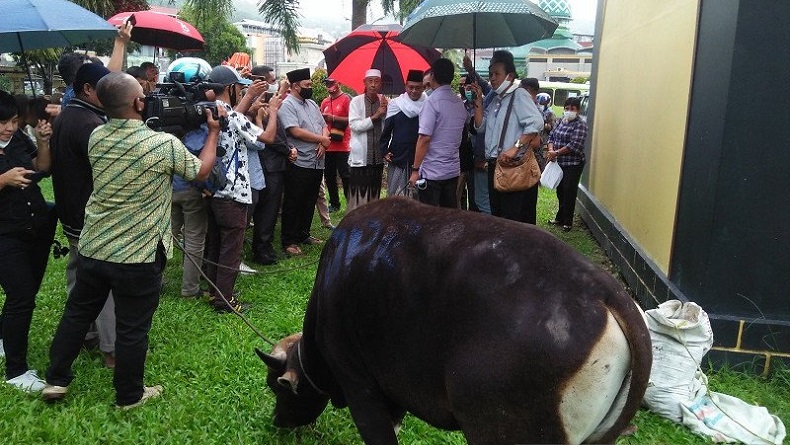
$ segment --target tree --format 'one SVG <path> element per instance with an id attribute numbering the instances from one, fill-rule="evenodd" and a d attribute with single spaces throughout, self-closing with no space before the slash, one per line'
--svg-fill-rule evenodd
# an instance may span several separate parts
<path id="1" fill-rule="evenodd" d="M 292 52 L 298 52 L 299 46 L 298 36 L 299 18 L 299 0 L 262 0 L 259 4 L 259 11 L 265 21 L 279 27 L 287 49 Z M 398 2 L 398 10 L 395 9 L 395 0 L 381 0 L 382 8 L 385 14 L 393 14 L 402 23 L 409 13 L 414 10 L 419 3 L 419 0 L 402 0 Z M 367 22 L 367 8 L 372 0 L 352 0 L 352 10 L 351 31 Z M 209 2 L 213 0 L 189 0 L 196 2 Z"/>
<path id="2" fill-rule="evenodd" d="M 25 51 L 25 60 L 32 70 L 39 75 L 42 81 L 44 93 L 48 95 L 52 94 L 53 84 L 53 77 L 61 52 L 60 48 L 52 48 L 48 49 L 44 49 Z M 21 64 L 21 60 L 18 60 L 17 64 Z M 35 89 L 34 85 L 30 86 Z"/>
<path id="3" fill-rule="evenodd" d="M 208 5 L 199 4 L 201 0 L 189 0 L 179 12 L 186 21 L 192 23 L 205 39 L 204 51 L 189 54 L 193 56 L 203 58 L 212 66 L 218 65 L 235 52 L 249 52 L 244 35 L 228 21 L 232 8 L 232 3 L 228 0 L 204 0 L 216 7 L 221 8 L 219 12 L 212 11 L 212 14 L 207 14 L 205 9 Z M 222 13 L 223 2 L 231 4 L 231 8 Z"/>

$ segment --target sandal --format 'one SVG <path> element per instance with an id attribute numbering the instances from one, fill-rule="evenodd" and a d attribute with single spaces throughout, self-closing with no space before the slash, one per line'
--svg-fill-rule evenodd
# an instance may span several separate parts
<path id="1" fill-rule="evenodd" d="M 283 248 L 284 252 L 288 254 L 293 256 L 298 255 L 302 255 L 303 251 L 302 253 L 301 249 L 296 245 L 294 243 Z"/>

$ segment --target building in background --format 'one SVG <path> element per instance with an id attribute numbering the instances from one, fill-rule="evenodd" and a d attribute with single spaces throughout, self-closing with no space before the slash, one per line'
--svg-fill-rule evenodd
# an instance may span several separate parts
<path id="1" fill-rule="evenodd" d="M 298 54 L 287 51 L 283 40 L 275 26 L 265 22 L 248 19 L 242 19 L 241 21 L 233 23 L 246 38 L 246 44 L 250 51 L 253 65 L 268 65 L 274 68 L 277 76 L 283 76 L 287 72 L 295 69 L 304 68 L 313 69 L 324 66 L 324 59 L 323 50 L 332 44 L 335 39 L 323 30 L 308 28 L 299 28 L 299 40 L 300 48 Z"/>
<path id="2" fill-rule="evenodd" d="M 517 70 L 526 72 L 524 77 L 534 77 L 544 81 L 568 82 L 574 78 L 581 77 L 589 78 L 592 70 L 593 50 L 593 36 L 588 34 L 573 34 L 568 27 L 573 18 L 570 6 L 566 0 L 540 0 L 539 6 L 551 16 L 559 25 L 551 38 L 542 40 L 518 47 L 506 48 L 513 53 Z M 489 62 L 494 49 L 478 49 L 476 53 L 475 65 L 479 73 L 487 73 Z"/>

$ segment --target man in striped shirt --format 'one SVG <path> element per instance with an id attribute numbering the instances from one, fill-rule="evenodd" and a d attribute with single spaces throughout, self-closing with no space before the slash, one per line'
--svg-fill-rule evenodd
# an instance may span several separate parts
<path id="1" fill-rule="evenodd" d="M 50 402 L 63 399 L 74 376 L 71 367 L 90 323 L 97 317 L 111 289 L 116 302 L 116 365 L 114 379 L 117 406 L 124 409 L 136 406 L 162 393 L 162 386 L 144 387 L 143 379 L 149 332 L 154 312 L 158 304 L 163 269 L 172 249 L 170 234 L 171 183 L 174 173 L 188 180 L 205 180 L 214 164 L 220 123 L 208 115 L 209 134 L 199 159 L 191 155 L 176 136 L 152 131 L 142 121 L 144 102 L 143 88 L 133 77 L 125 73 L 109 73 L 97 83 L 97 94 L 110 120 L 92 133 L 89 141 L 88 156 L 93 174 L 93 191 L 87 203 L 84 227 L 80 237 L 76 284 L 66 303 L 65 309 L 50 349 L 50 366 L 46 374 L 47 385 L 42 392 L 43 399 Z"/>

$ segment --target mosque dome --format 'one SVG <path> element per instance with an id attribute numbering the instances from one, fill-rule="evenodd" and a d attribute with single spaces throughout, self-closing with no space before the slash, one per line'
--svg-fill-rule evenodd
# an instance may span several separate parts
<path id="1" fill-rule="evenodd" d="M 553 18 L 558 21 L 568 21 L 572 19 L 571 9 L 570 6 L 566 0 L 539 0 L 539 7 L 547 13 Z"/>

